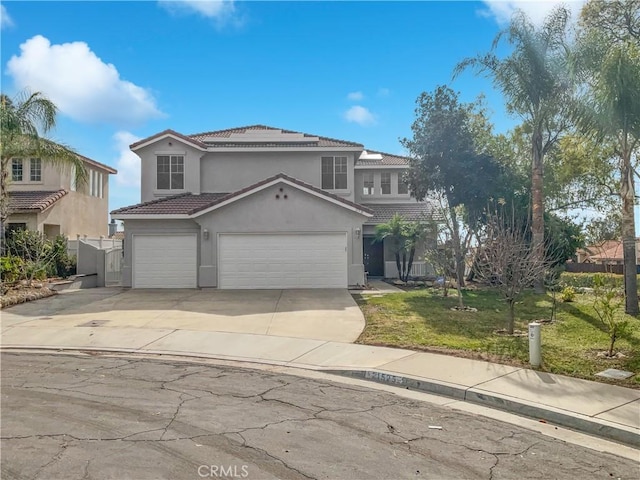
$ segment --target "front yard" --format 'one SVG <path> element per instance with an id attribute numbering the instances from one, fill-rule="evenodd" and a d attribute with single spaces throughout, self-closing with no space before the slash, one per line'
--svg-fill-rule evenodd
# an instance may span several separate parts
<path id="1" fill-rule="evenodd" d="M 477 312 L 451 310 L 457 303 L 456 291 L 450 291 L 450 297 L 443 298 L 439 290 L 428 289 L 371 297 L 356 295 L 356 299 L 364 314 L 367 324 L 357 343 L 438 352 L 525 367 L 528 362 L 528 336 L 501 336 L 494 332 L 505 327 L 507 308 L 495 292 L 481 289 L 464 291 L 465 305 L 479 309 Z M 572 303 L 563 303 L 558 300 L 555 320 L 542 326 L 542 345 L 543 365 L 541 370 L 593 380 L 600 380 L 593 375 L 608 368 L 616 368 L 637 373 L 631 379 L 614 381 L 619 385 L 640 388 L 640 320 L 629 316 L 630 327 L 624 337 L 617 340 L 615 350 L 625 355 L 615 359 L 604 358 L 598 354 L 608 348 L 609 338 L 593 309 L 593 296 L 580 293 Z M 516 308 L 516 328 L 526 332 L 529 321 L 550 319 L 553 300 L 550 294 L 544 295 L 526 294 Z"/>

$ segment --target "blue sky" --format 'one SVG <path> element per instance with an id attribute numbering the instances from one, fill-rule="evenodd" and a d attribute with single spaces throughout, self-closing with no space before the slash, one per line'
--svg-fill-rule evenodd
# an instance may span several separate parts
<path id="1" fill-rule="evenodd" d="M 60 108 L 59 124 L 52 136 L 83 154 L 120 170 L 110 183 L 110 210 L 140 201 L 138 158 L 128 150 L 128 144 L 169 127 L 186 134 L 258 123 L 359 142 L 371 149 L 401 154 L 399 138 L 410 135 L 416 96 L 448 82 L 468 102 L 485 93 L 497 130 L 504 131 L 518 121 L 505 115 L 502 99 L 488 81 L 467 73 L 452 82 L 451 71 L 460 59 L 488 50 L 495 35 L 517 5 L 538 20 L 557 2 L 275 2 L 150 1 L 130 2 L 28 2 L 6 1 L 2 3 L 2 92 L 12 94 L 23 88 L 45 92 Z M 582 1 L 569 2 L 576 11 Z"/>

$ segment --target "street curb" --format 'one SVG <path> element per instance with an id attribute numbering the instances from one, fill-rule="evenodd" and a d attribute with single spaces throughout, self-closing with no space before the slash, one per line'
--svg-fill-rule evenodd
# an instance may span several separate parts
<path id="1" fill-rule="evenodd" d="M 322 366 L 260 359 L 168 351 L 131 349 L 123 348 L 54 346 L 36 346 L 0 345 L 0 352 L 25 351 L 86 352 L 124 353 L 138 355 L 163 355 L 186 358 L 241 362 L 294 368 L 373 382 L 399 388 L 437 395 L 500 410 L 546 423 L 563 427 L 605 439 L 614 441 L 635 448 L 640 448 L 640 430 L 612 422 L 553 407 L 495 393 L 472 387 L 425 378 L 407 376 L 392 372 L 374 369 L 323 368 Z"/>
<path id="2" fill-rule="evenodd" d="M 604 420 L 540 404 L 528 402 L 524 400 L 506 396 L 476 388 L 428 379 L 405 376 L 396 373 L 374 370 L 322 369 L 321 372 L 342 376 L 370 381 L 400 388 L 417 390 L 423 392 L 439 395 L 504 411 L 537 420 L 546 423 L 553 424 L 614 441 L 636 448 L 640 448 L 640 432 L 636 429 Z"/>

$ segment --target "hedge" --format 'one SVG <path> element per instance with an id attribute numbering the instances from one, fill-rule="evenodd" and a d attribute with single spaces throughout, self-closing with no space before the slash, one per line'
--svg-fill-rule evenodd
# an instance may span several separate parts
<path id="1" fill-rule="evenodd" d="M 593 288 L 593 279 L 595 275 L 605 275 L 611 279 L 616 288 L 624 288 L 624 277 L 621 275 L 597 273 L 575 273 L 563 272 L 560 276 L 560 285 L 563 287 L 582 287 Z M 640 275 L 638 275 L 638 284 L 640 284 Z"/>

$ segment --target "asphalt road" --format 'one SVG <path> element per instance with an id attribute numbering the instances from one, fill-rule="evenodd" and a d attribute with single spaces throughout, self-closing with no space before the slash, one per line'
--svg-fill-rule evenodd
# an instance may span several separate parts
<path id="1" fill-rule="evenodd" d="M 572 445 L 513 425 L 363 387 L 235 367 L 135 358 L 10 353 L 2 354 L 1 455 L 1 479 L 195 479 L 208 478 L 289 479 L 308 478 L 349 479 L 432 479 L 619 478 L 639 478 L 640 468 L 638 462 Z"/>

